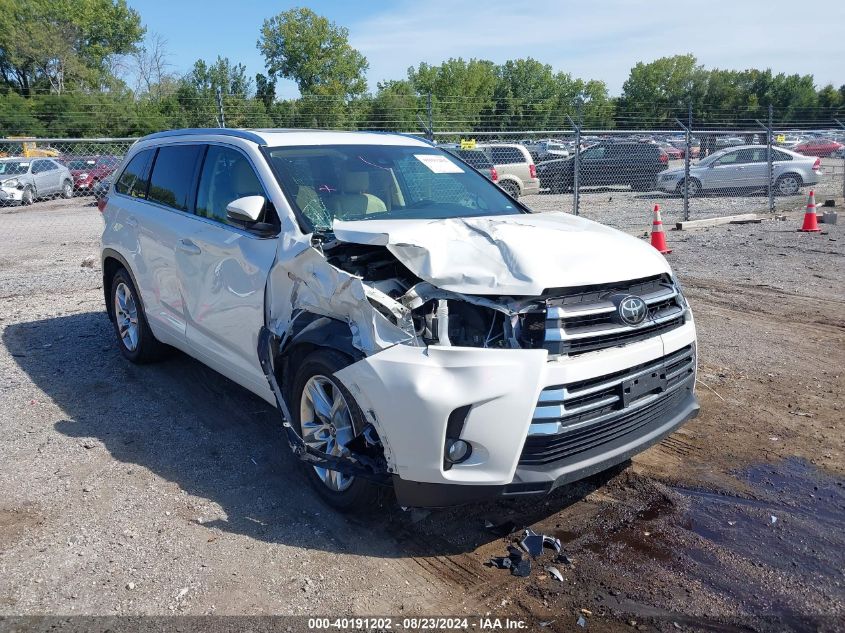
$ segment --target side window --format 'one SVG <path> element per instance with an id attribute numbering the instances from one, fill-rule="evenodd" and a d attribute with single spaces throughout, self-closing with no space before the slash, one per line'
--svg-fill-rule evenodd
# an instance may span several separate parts
<path id="1" fill-rule="evenodd" d="M 117 193 L 139 198 L 145 198 L 149 179 L 149 172 L 153 157 L 155 153 L 155 149 L 148 149 L 140 152 L 133 157 L 120 176 L 115 183 L 114 189 Z"/>
<path id="2" fill-rule="evenodd" d="M 152 171 L 147 199 L 184 212 L 189 209 L 190 195 L 194 185 L 194 178 L 197 168 L 197 162 L 201 155 L 202 145 L 174 145 L 160 147 Z"/>
<path id="3" fill-rule="evenodd" d="M 45 170 L 43 166 L 43 161 L 35 161 L 32 165 L 32 167 L 31 172 L 34 174 L 38 174 L 44 172 Z"/>
<path id="4" fill-rule="evenodd" d="M 792 159 L 791 155 L 785 153 L 777 150 L 773 150 L 773 161 L 777 162 L 780 161 L 791 161 Z"/>
<path id="5" fill-rule="evenodd" d="M 58 169 L 58 165 L 52 161 L 44 161 L 45 165 L 45 171 L 54 171 Z"/>
<path id="6" fill-rule="evenodd" d="M 241 197 L 260 195 L 267 197 L 264 190 L 248 159 L 239 151 L 221 146 L 211 145 L 208 149 L 200 178 L 197 194 L 196 215 L 228 224 L 226 208 L 229 203 Z"/>
<path id="7" fill-rule="evenodd" d="M 739 156 L 739 152 L 733 151 L 735 152 L 730 152 L 724 155 L 719 159 L 717 160 L 716 165 L 732 165 L 737 163 Z"/>

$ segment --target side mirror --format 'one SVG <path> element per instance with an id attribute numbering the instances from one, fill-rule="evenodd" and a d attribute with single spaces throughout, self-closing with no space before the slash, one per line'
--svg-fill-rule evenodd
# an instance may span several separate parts
<path id="1" fill-rule="evenodd" d="M 226 209 L 228 218 L 234 221 L 244 223 L 253 223 L 258 222 L 266 203 L 266 199 L 262 196 L 255 195 L 239 198 L 229 203 Z"/>

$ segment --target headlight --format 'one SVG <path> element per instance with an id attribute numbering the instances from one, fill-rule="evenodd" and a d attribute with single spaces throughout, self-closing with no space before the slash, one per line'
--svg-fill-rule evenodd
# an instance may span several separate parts
<path id="1" fill-rule="evenodd" d="M 15 187 L 19 185 L 19 180 L 15 178 L 11 178 L 13 179 L 9 179 L 2 182 L 2 186 L 7 187 Z"/>
<path id="2" fill-rule="evenodd" d="M 80 174 L 76 177 L 79 179 L 87 179 L 89 176 L 89 174 L 85 172 Z"/>

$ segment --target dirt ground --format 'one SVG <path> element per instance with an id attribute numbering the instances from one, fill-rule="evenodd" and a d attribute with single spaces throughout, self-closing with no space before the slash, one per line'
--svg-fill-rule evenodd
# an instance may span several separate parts
<path id="1" fill-rule="evenodd" d="M 71 614 L 121 615 L 204 614 L 394 615 L 489 615 L 521 617 L 531 629 L 558 631 L 587 630 L 840 630 L 845 613 L 845 451 L 842 394 L 845 388 L 845 242 L 841 223 L 815 235 L 795 232 L 801 217 L 669 234 L 670 260 L 685 286 L 699 329 L 701 415 L 666 440 L 621 467 L 537 500 L 495 503 L 436 512 L 402 511 L 387 499 L 379 511 L 355 517 L 337 515 L 313 496 L 286 445 L 274 409 L 183 354 L 153 366 L 133 367 L 120 357 L 103 306 L 97 244 L 103 220 L 84 198 L 0 211 L 0 615 Z M 492 556 L 503 556 L 524 526 L 561 539 L 567 559 L 557 563 L 550 551 L 534 562 L 531 577 L 519 578 L 485 564 Z M 484 527 L 512 520 L 518 530 L 505 537 Z M 555 566 L 564 581 L 556 580 L 546 566 Z"/>

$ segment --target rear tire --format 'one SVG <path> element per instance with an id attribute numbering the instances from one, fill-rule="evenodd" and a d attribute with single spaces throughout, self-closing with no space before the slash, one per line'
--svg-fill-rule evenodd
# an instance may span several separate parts
<path id="1" fill-rule="evenodd" d="M 520 188 L 517 184 L 510 180 L 506 180 L 498 185 L 509 195 L 516 200 L 520 195 Z"/>
<path id="2" fill-rule="evenodd" d="M 295 370 L 290 393 L 292 423 L 307 443 L 317 449 L 337 455 L 342 455 L 344 451 L 342 445 L 360 432 L 366 424 L 362 411 L 346 388 L 333 375 L 350 364 L 349 358 L 334 350 L 319 349 L 306 356 Z M 353 476 L 348 476 L 326 469 L 319 469 L 306 462 L 302 462 L 306 477 L 322 499 L 335 509 L 345 512 L 355 512 L 367 509 L 375 505 L 378 499 L 379 487 L 373 482 Z M 331 416 L 326 415 L 325 405 Z"/>
<path id="3" fill-rule="evenodd" d="M 775 181 L 775 191 L 780 195 L 785 196 L 789 196 L 798 194 L 803 184 L 801 177 L 796 174 L 791 173 L 782 175 Z"/>
<path id="4" fill-rule="evenodd" d="M 113 275 L 110 291 L 110 302 L 113 319 L 113 323 L 118 340 L 118 345 L 123 356 L 133 363 L 142 364 L 157 361 L 167 355 L 171 348 L 157 340 L 149 327 L 139 295 L 130 276 L 126 270 L 122 268 Z"/>

